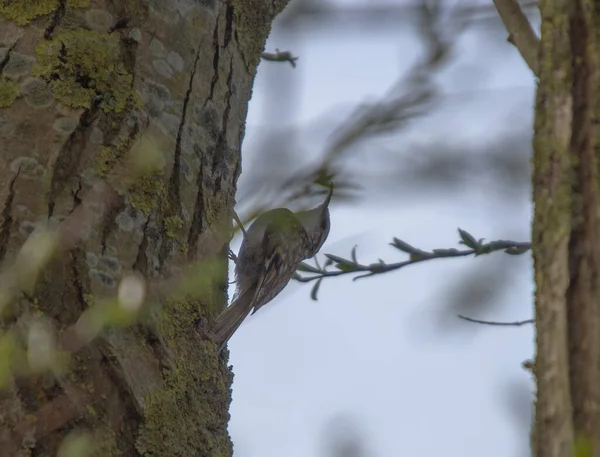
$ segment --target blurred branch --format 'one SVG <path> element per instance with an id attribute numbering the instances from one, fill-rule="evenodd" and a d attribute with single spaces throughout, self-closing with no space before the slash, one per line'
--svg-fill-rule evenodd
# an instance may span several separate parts
<path id="1" fill-rule="evenodd" d="M 302 262 L 297 271 L 310 274 L 310 276 L 301 276 L 297 274 L 294 279 L 300 282 L 308 282 L 317 281 L 311 292 L 311 299 L 316 300 L 321 281 L 325 278 L 357 273 L 364 273 L 355 277 L 354 280 L 394 271 L 413 264 L 435 259 L 464 257 L 473 255 L 477 256 L 494 252 L 501 251 L 511 255 L 519 255 L 528 251 L 531 247 L 530 242 L 521 242 L 501 240 L 484 243 L 482 238 L 478 240 L 469 233 L 459 228 L 458 231 L 461 239 L 459 243 L 468 247 L 470 249 L 460 250 L 453 248 L 437 249 L 426 251 L 416 248 L 395 237 L 390 245 L 403 252 L 409 254 L 409 259 L 401 262 L 393 263 L 386 263 L 380 259 L 378 263 L 362 264 L 358 261 L 356 253 L 356 245 L 352 250 L 350 260 L 331 254 L 325 254 L 327 260 L 322 268 L 315 258 L 315 266 Z M 337 270 L 327 270 L 331 265 Z"/>
<path id="2" fill-rule="evenodd" d="M 519 326 L 526 325 L 535 323 L 533 319 L 529 319 L 520 321 L 508 322 L 488 321 L 471 318 L 461 315 L 456 316 L 461 319 L 469 322 L 487 325 L 496 326 Z"/>
<path id="3" fill-rule="evenodd" d="M 419 4 L 404 2 L 380 2 L 372 4 L 366 2 L 353 4 L 317 1 L 311 0 L 297 0 L 290 3 L 279 20 L 282 25 L 289 27 L 298 27 L 310 21 L 311 24 L 325 23 L 329 26 L 334 23 L 350 28 L 358 26 L 365 27 L 375 27 L 380 30 L 384 27 L 393 28 L 399 23 L 403 24 L 412 20 L 415 14 L 418 14 Z M 455 2 L 454 19 L 460 21 L 464 19 L 487 19 L 492 17 L 497 18 L 497 14 L 492 5 L 487 2 L 467 1 Z M 533 10 L 538 7 L 539 2 L 535 0 L 520 0 L 521 8 L 528 10 Z"/>
<path id="4" fill-rule="evenodd" d="M 509 34 L 508 41 L 514 45 L 534 74 L 538 74 L 538 62 L 539 40 L 530 23 L 517 0 L 493 0 L 496 8 Z"/>
<path id="5" fill-rule="evenodd" d="M 286 175 L 276 186 L 278 203 L 268 202 L 270 206 L 285 206 L 297 199 L 310 195 L 307 191 L 311 184 L 321 182 L 325 177 L 329 181 L 333 180 L 336 185 L 336 198 L 340 197 L 340 190 L 356 189 L 360 187 L 353 176 L 344 171 L 348 158 L 362 142 L 386 135 L 395 134 L 413 120 L 428 113 L 440 98 L 435 76 L 449 63 L 456 37 L 465 29 L 464 25 L 453 32 L 448 30 L 449 21 L 445 14 L 443 0 L 421 0 L 416 7 L 418 30 L 424 46 L 424 55 L 407 73 L 398 78 L 383 96 L 371 103 L 363 103 L 347 116 L 331 136 L 330 140 L 318 161 L 302 167 L 294 163 L 294 175 Z M 269 168 L 269 160 L 265 160 L 265 164 L 254 178 L 256 188 L 248 193 L 258 195 L 264 195 L 265 178 L 273 179 L 273 169 Z M 279 143 L 263 150 L 277 154 L 279 161 L 273 161 L 277 169 L 281 169 L 282 147 L 289 150 L 288 154 L 290 162 L 297 160 L 301 152 L 290 150 L 289 141 L 285 140 L 284 144 Z M 285 60 L 292 54 L 276 52 L 281 55 L 265 53 L 270 59 Z M 261 208 L 253 208 L 245 221 L 267 209 L 262 202 Z"/>
<path id="6" fill-rule="evenodd" d="M 437 99 L 438 92 L 433 76 L 447 64 L 452 50 L 452 39 L 444 36 L 442 3 L 438 0 L 431 2 L 421 1 L 419 5 L 419 31 L 425 46 L 425 55 L 422 61 L 416 64 L 405 77 L 399 79 L 381 99 L 372 104 L 359 106 L 350 116 L 336 134 L 325 155 L 323 167 L 330 168 L 334 159 L 340 159 L 351 147 L 364 140 L 375 136 L 398 131 L 409 121 L 426 113 Z"/>
<path id="7" fill-rule="evenodd" d="M 294 57 L 290 51 L 280 51 L 277 48 L 275 53 L 264 52 L 261 54 L 261 58 L 268 61 L 277 62 L 289 62 L 292 67 L 295 68 L 298 57 Z"/>

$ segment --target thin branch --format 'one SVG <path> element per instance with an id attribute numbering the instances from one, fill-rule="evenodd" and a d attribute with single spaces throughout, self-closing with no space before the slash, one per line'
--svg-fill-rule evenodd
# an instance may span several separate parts
<path id="1" fill-rule="evenodd" d="M 529 67 L 536 76 L 538 73 L 538 67 L 539 39 L 517 0 L 493 0 L 496 8 L 509 34 L 508 41 L 515 46 Z"/>
<path id="2" fill-rule="evenodd" d="M 279 62 L 289 62 L 292 67 L 295 68 L 298 57 L 294 57 L 290 51 L 280 51 L 277 48 L 275 53 L 264 52 L 261 54 L 261 58 L 268 61 Z"/>
<path id="3" fill-rule="evenodd" d="M 508 322 L 488 321 L 471 318 L 461 315 L 456 316 L 461 319 L 469 322 L 487 325 L 496 326 L 521 326 L 535 323 L 533 319 L 529 319 L 520 321 Z"/>
<path id="4" fill-rule="evenodd" d="M 425 251 L 414 247 L 398 238 L 394 238 L 391 246 L 409 255 L 409 260 L 393 263 L 386 263 L 380 259 L 378 263 L 362 264 L 357 260 L 356 247 L 352 250 L 350 260 L 331 254 L 325 254 L 327 260 L 323 268 L 316 261 L 316 266 L 303 262 L 298 268 L 298 272 L 307 274 L 307 276 L 295 275 L 294 279 L 305 283 L 317 281 L 316 290 L 323 278 L 340 276 L 357 273 L 362 273 L 355 277 L 354 280 L 398 270 L 407 266 L 435 259 L 477 256 L 499 251 L 512 255 L 520 255 L 530 250 L 532 245 L 528 242 L 523 242 L 500 240 L 484 243 L 482 239 L 477 240 L 474 236 L 462 229 L 457 229 L 461 239 L 459 243 L 468 247 L 470 249 L 461 250 L 453 248 L 435 249 L 431 251 Z M 334 266 L 337 270 L 328 270 L 329 266 Z M 312 297 L 316 300 L 316 294 L 313 289 Z"/>

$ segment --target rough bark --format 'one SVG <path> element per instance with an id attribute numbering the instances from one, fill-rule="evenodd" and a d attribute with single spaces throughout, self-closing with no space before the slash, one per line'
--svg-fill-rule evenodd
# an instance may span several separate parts
<path id="1" fill-rule="evenodd" d="M 2 455 L 53 456 L 72 430 L 88 431 L 97 456 L 228 456 L 233 452 L 227 429 L 232 374 L 208 335 L 213 315 L 226 305 L 228 238 L 236 181 L 240 171 L 240 147 L 254 75 L 272 20 L 287 1 L 34 0 L 25 2 L 0 2 L 0 259 L 4 270 L 0 279 L 0 433 Z M 149 283 L 149 299 L 141 312 L 123 311 L 118 294 L 121 279 L 130 272 L 142 274 Z M 94 316 L 109 324 L 92 334 L 79 331 L 94 322 Z M 195 287 L 173 288 L 173 278 L 182 279 L 192 264 L 193 277 L 182 282 Z M 44 352 L 46 363 L 34 364 L 39 346 L 57 350 Z M 49 232 L 53 256 L 47 257 L 43 241 Z"/>
<path id="2" fill-rule="evenodd" d="M 600 114 L 597 97 L 599 48 L 596 34 L 599 15 L 598 2 L 582 0 L 548 0 L 539 2 L 542 20 L 538 86 L 535 118 L 533 196 L 535 206 L 532 238 L 536 288 L 535 301 L 537 344 L 535 371 L 537 382 L 535 422 L 532 437 L 533 455 L 541 457 L 576 455 L 600 456 L 599 404 L 600 400 L 600 291 L 598 281 L 600 264 L 598 242 L 600 226 L 598 216 L 598 170 L 597 119 Z"/>

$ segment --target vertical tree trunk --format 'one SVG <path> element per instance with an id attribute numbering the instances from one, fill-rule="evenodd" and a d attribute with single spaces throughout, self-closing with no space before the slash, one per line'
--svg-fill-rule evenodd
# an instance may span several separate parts
<path id="1" fill-rule="evenodd" d="M 598 171 L 597 119 L 600 114 L 597 97 L 599 49 L 597 35 L 600 6 L 598 2 L 582 0 L 541 0 L 540 5 L 542 24 L 535 125 L 533 195 L 535 206 L 532 237 L 536 288 L 535 302 L 537 341 L 537 353 L 535 367 L 537 382 L 536 420 L 532 436 L 534 455 L 541 457 L 561 457 L 569 455 L 600 456 L 600 325 L 599 264 Z"/>
<path id="2" fill-rule="evenodd" d="M 240 163 L 240 145 L 255 71 L 274 17 L 287 1 L 40 0 L 23 2 L 0 2 L 0 258 L 4 268 L 0 283 L 0 444 L 4 456 L 53 456 L 71 430 L 89 430 L 96 455 L 151 456 L 226 456 L 232 453 L 227 427 L 232 375 L 207 334 L 213 314 L 226 305 L 228 233 Z M 95 339 L 88 341 L 98 317 L 109 323 L 129 322 L 120 282 L 131 272 L 141 273 L 150 285 L 150 301 L 137 322 L 126 326 L 108 325 Z M 176 295 L 160 293 L 163 278 L 180 277 L 191 262 L 195 264 L 190 288 Z M 50 259 L 44 249 L 55 247 Z"/>

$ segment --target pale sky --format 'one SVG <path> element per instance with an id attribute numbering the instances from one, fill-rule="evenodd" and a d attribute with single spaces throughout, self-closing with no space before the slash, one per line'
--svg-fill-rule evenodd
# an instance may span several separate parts
<path id="1" fill-rule="evenodd" d="M 229 344 L 235 374 L 230 427 L 235 457 L 331 457 L 329 441 L 339 435 L 331 424 L 342 417 L 346 432 L 361 440 L 365 456 L 470 456 L 509 457 L 526 455 L 529 432 L 528 417 L 518 417 L 509 402 L 520 402 L 521 411 L 528 411 L 534 384 L 520 363 L 533 356 L 533 327 L 498 328 L 460 322 L 447 306 L 448 291 L 465 274 L 506 259 L 499 253 L 479 258 L 439 260 L 416 265 L 389 274 L 353 282 L 350 277 L 332 278 L 323 282 L 318 303 L 310 299 L 310 286 L 293 283 L 277 298 L 244 323 Z M 296 31 L 293 37 L 274 30 L 266 49 L 290 50 L 301 58 L 295 71 L 289 65 L 265 62 L 260 65 L 249 113 L 243 153 L 244 172 L 261 165 L 253 162 L 253 148 L 265 130 L 292 125 L 300 127 L 294 139 L 319 154 L 331 129 L 322 120 L 344 120 L 354 105 L 380 97 L 420 54 L 419 41 L 412 28 L 403 26 L 362 29 L 320 25 Z M 487 239 L 529 240 L 530 207 L 528 192 L 507 198 L 510 188 L 486 195 L 485 180 L 474 179 L 468 192 L 383 195 L 373 179 L 366 187 L 364 199 L 355 204 L 333 205 L 331 233 L 321 252 L 347 256 L 355 243 L 364 262 L 376 261 L 378 257 L 391 261 L 403 260 L 402 254 L 387 245 L 395 236 L 423 249 L 458 247 L 457 226 Z M 398 154 L 410 154 L 412 144 L 425 144 L 438 138 L 485 149 L 486 140 L 532 123 L 534 79 L 499 27 L 489 32 L 489 22 L 468 29 L 459 39 L 453 63 L 437 78 L 445 96 L 440 110 L 411 126 L 399 137 Z M 523 320 L 532 317 L 532 273 L 529 255 L 508 259 L 516 272 L 493 308 L 482 302 L 482 312 L 472 311 L 472 317 L 501 321 Z M 375 151 L 361 156 L 365 169 L 381 167 Z M 289 87 L 289 99 L 274 106 L 269 97 L 278 96 Z M 275 87 L 273 82 L 289 77 L 289 84 Z M 240 189 L 245 189 L 243 172 Z"/>

